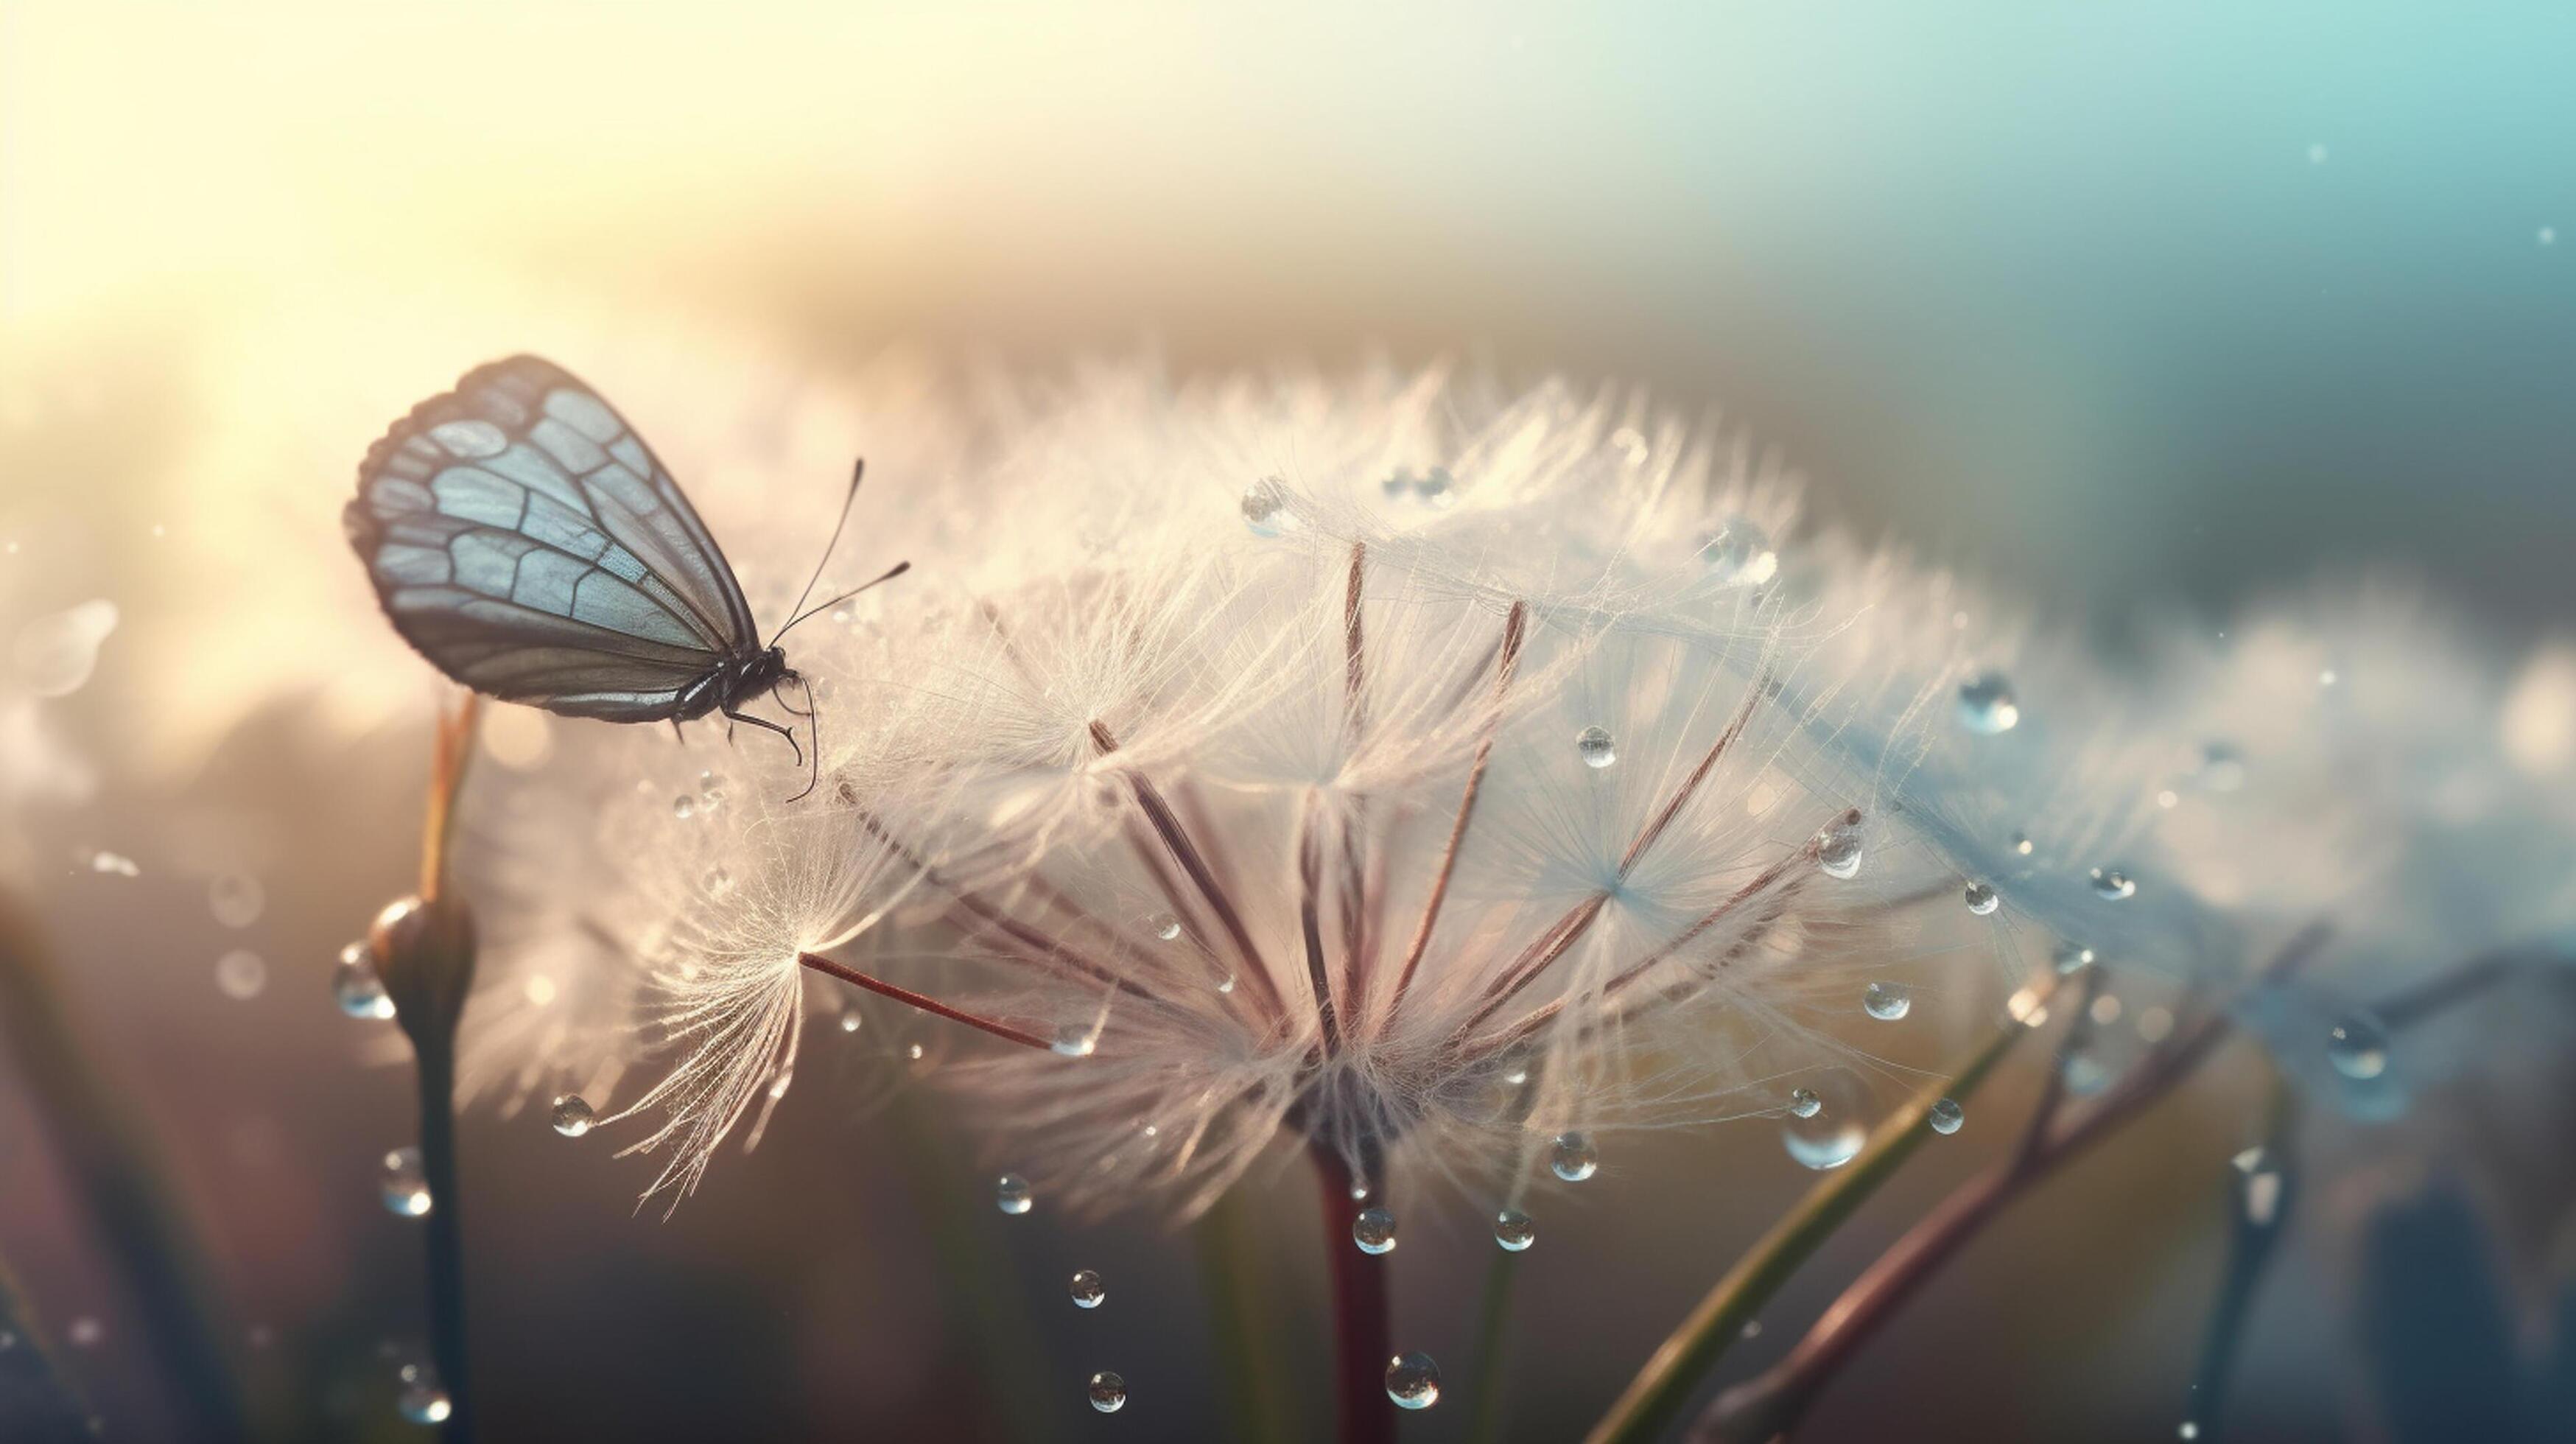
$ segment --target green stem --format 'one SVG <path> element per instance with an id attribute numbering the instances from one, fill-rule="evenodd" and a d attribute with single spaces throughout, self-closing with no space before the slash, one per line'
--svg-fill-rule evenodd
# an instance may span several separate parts
<path id="1" fill-rule="evenodd" d="M 1214 1346 L 1230 1417 L 1229 1436 L 1243 1444 L 1287 1444 L 1299 1436 L 1290 1417 L 1291 1397 L 1276 1375 L 1274 1362 L 1283 1356 L 1272 1326 L 1275 1293 L 1267 1285 L 1264 1256 L 1257 1245 L 1252 1202 L 1241 1188 L 1227 1190 L 1198 1222 L 1195 1229 L 1199 1267 L 1211 1317 Z"/>
<path id="2" fill-rule="evenodd" d="M 0 1420 L 10 1425 L 10 1438 L 41 1444 L 91 1440 L 87 1406 L 59 1364 L 55 1351 L 6 1263 L 0 1261 Z"/>
<path id="3" fill-rule="evenodd" d="M 210 1302 L 212 1273 L 187 1226 L 148 1131 L 121 1101 L 120 1094 L 80 1045 L 80 1034 L 45 955 L 36 922 L 0 890 L 0 1033 L 64 1167 L 70 1189 L 106 1244 L 108 1256 L 138 1307 L 145 1345 L 182 1398 L 199 1438 L 244 1440 L 250 1436 L 244 1402 Z"/>
<path id="4" fill-rule="evenodd" d="M 1899 1168 L 1930 1132 L 1924 1118 L 1941 1097 L 1965 1100 L 2028 1029 L 2016 1023 L 1999 1032 L 1949 1078 L 1919 1092 L 1880 1124 L 1858 1157 L 1826 1178 L 1734 1264 L 1659 1348 L 1587 1437 L 1587 1444 L 1631 1444 L 1656 1436 L 1679 1415 L 1697 1384 L 1786 1280 Z"/>
<path id="5" fill-rule="evenodd" d="M 911 1090 L 898 1092 L 886 1116 L 906 1163 L 901 1171 L 910 1183 L 942 1272 L 966 1306 L 963 1328 L 980 1356 L 983 1376 L 1014 1440 L 1037 1441 L 1058 1437 L 1064 1412 L 1079 1395 L 1069 1387 L 1050 1399 L 1047 1351 L 1022 1296 L 996 1266 L 997 1252 L 973 1220 L 996 1217 L 989 1192 L 978 1197 L 964 1185 L 963 1163 L 955 1157 Z"/>
<path id="6" fill-rule="evenodd" d="M 1505 1360 L 1511 1299 L 1520 1255 L 1496 1247 L 1488 1268 L 1480 1302 L 1475 1382 L 1466 1436 L 1470 1444 L 1487 1444 L 1499 1436 L 1503 1415 Z"/>
<path id="7" fill-rule="evenodd" d="M 2296 1116 L 2296 1097 L 2276 1070 L 2272 1080 L 2273 1098 L 2263 1146 L 2263 1166 L 2252 1174 L 2231 1166 L 2226 1173 L 2231 1224 L 2229 1256 L 2191 1387 L 2187 1417 L 2197 1425 L 2197 1438 L 2212 1442 L 2222 1437 L 2225 1392 L 2232 1376 L 2245 1321 L 2264 1272 L 2284 1231 L 2297 1191 L 2297 1175 L 2287 1151 Z"/>

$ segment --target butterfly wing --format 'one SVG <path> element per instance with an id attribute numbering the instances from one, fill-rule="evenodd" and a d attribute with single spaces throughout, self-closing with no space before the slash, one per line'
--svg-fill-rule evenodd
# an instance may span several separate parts
<path id="1" fill-rule="evenodd" d="M 344 523 L 394 627 L 445 673 L 475 690 L 573 715 L 633 721 L 680 715 L 726 658 L 757 649 L 753 619 L 726 559 L 666 469 L 610 405 L 563 369 L 531 355 L 478 367 L 447 394 L 423 403 L 369 450 Z"/>

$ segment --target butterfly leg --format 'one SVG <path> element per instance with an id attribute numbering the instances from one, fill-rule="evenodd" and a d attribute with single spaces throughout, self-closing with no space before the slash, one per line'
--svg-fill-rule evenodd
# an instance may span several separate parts
<path id="1" fill-rule="evenodd" d="M 686 740 L 678 719 L 673 717 L 670 722 L 674 730 L 675 740 L 684 745 Z"/>
<path id="2" fill-rule="evenodd" d="M 789 742 L 798 764 L 803 766 L 805 759 L 804 750 L 789 728 L 756 716 L 726 707 L 721 714 L 731 722 L 743 722 L 776 733 Z"/>

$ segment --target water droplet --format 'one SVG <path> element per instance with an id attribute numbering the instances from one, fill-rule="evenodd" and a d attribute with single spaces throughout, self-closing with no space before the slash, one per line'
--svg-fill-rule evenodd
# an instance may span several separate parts
<path id="1" fill-rule="evenodd" d="M 1146 919 L 1147 926 L 1158 940 L 1168 942 L 1176 940 L 1181 936 L 1182 923 L 1175 914 L 1168 912 L 1157 912 Z"/>
<path id="2" fill-rule="evenodd" d="M 2110 1071 L 2088 1051 L 2078 1051 L 2068 1055 L 2061 1070 L 2061 1076 L 2067 1092 L 2074 1097 L 2089 1097 L 2101 1092 L 2110 1082 Z"/>
<path id="3" fill-rule="evenodd" d="M 380 1165 L 380 1191 L 385 1207 L 395 1214 L 407 1217 L 425 1216 L 432 1211 L 433 1201 L 425 1176 L 421 1153 L 416 1147 L 406 1146 L 385 1153 Z"/>
<path id="4" fill-rule="evenodd" d="M 1846 819 L 1832 824 L 1819 833 L 1816 841 L 1818 866 L 1828 876 L 1839 879 L 1848 879 L 1856 876 L 1862 866 L 1864 851 L 1861 831 L 1858 822 Z"/>
<path id="5" fill-rule="evenodd" d="M 568 1138 L 578 1138 L 590 1131 L 594 1124 L 595 1112 L 591 1104 L 580 1095 L 567 1093 L 553 1099 L 551 1114 L 552 1126 L 557 1133 Z"/>
<path id="6" fill-rule="evenodd" d="M 1441 1381 L 1437 1364 L 1428 1354 L 1416 1352 L 1393 1357 L 1385 1371 L 1385 1384 L 1388 1397 L 1401 1408 L 1409 1410 L 1427 1409 L 1437 1403 L 1440 1397 Z"/>
<path id="7" fill-rule="evenodd" d="M 1598 726 L 1588 726 L 1579 733 L 1576 739 L 1578 754 L 1586 765 L 1595 769 L 1607 768 L 1616 761 L 1615 744 L 1610 733 Z"/>
<path id="8" fill-rule="evenodd" d="M 2096 960 L 2096 954 L 2091 947 L 2069 941 L 2060 943 L 2054 951 L 2052 959 L 2055 970 L 2062 975 L 2071 975 L 2091 966 Z"/>
<path id="9" fill-rule="evenodd" d="M 1453 476 L 1446 468 L 1434 466 L 1423 473 L 1413 484 L 1413 490 L 1417 499 L 1436 510 L 1447 510 L 1456 502 L 1456 489 Z"/>
<path id="10" fill-rule="evenodd" d="M 1094 1019 L 1060 1025 L 1051 1044 L 1052 1050 L 1061 1057 L 1089 1057 L 1095 1051 L 1100 1030 L 1100 1020 Z"/>
<path id="11" fill-rule="evenodd" d="M 369 951 L 363 942 L 351 942 L 342 949 L 334 971 L 333 990 L 338 1005 L 346 1015 L 357 1018 L 390 1019 L 395 1016 L 395 1007 L 381 980 Z"/>
<path id="12" fill-rule="evenodd" d="M 453 1412 L 452 1400 L 440 1384 L 434 1371 L 426 1364 L 408 1364 L 400 1372 L 402 1388 L 397 1400 L 397 1408 L 404 1419 L 417 1424 L 435 1424 L 445 1422 Z"/>
<path id="13" fill-rule="evenodd" d="M 1912 1004 L 1910 992 L 1902 986 L 1881 981 L 1872 981 L 1864 990 L 1863 1005 L 1868 1017 L 1882 1021 L 1898 1021 L 1909 1015 Z"/>
<path id="14" fill-rule="evenodd" d="M 2373 1015 L 2365 1011 L 2355 1011 L 2334 1024 L 2328 1033 L 2327 1048 L 2328 1059 L 2337 1072 L 2354 1081 L 2367 1081 L 2379 1077 L 2386 1069 L 2389 1058 L 2389 1039 L 2384 1025 Z"/>
<path id="15" fill-rule="evenodd" d="M 96 1347 L 105 1341 L 106 1333 L 104 1324 L 96 1317 L 83 1315 L 72 1320 L 66 1331 L 67 1339 L 74 1347 L 86 1349 Z"/>
<path id="16" fill-rule="evenodd" d="M 22 625 L 15 638 L 14 655 L 18 685 L 12 689 L 39 698 L 62 697 L 77 691 L 90 680 L 97 663 L 100 646 L 118 625 L 119 614 L 115 603 L 94 599 L 60 612 L 37 617 Z"/>
<path id="17" fill-rule="evenodd" d="M 1996 735 L 2013 729 L 2021 718 L 2017 701 L 2007 678 L 1999 672 L 1987 671 L 1972 675 L 1961 682 L 1957 690 L 1957 714 L 1963 726 L 1978 735 Z"/>
<path id="18" fill-rule="evenodd" d="M 846 1005 L 838 1017 L 838 1028 L 845 1034 L 854 1034 L 860 1031 L 863 1025 L 863 1014 L 856 1004 Z"/>
<path id="19" fill-rule="evenodd" d="M 2554 226 L 2545 225 L 2538 228 L 2536 235 L 2537 244 L 2544 247 L 2555 246 L 2557 239 L 2557 232 Z"/>
<path id="20" fill-rule="evenodd" d="M 907 1051 L 908 1060 L 917 1063 L 923 1062 L 925 1055 L 925 1046 L 917 1042 L 909 1045 Z"/>
<path id="21" fill-rule="evenodd" d="M 1806 1168 L 1822 1171 L 1841 1167 L 1857 1155 L 1866 1144 L 1866 1134 L 1856 1121 L 1816 1119 L 1792 1122 L 1783 1128 L 1784 1146 L 1792 1159 Z"/>
<path id="22" fill-rule="evenodd" d="M 1369 1185 L 1365 1181 L 1355 1179 L 1349 1189 L 1349 1196 L 1354 1202 L 1365 1201 L 1370 1195 Z"/>
<path id="23" fill-rule="evenodd" d="M 1105 1299 L 1105 1286 L 1100 1274 L 1094 1270 L 1084 1269 L 1072 1274 L 1069 1286 L 1069 1296 L 1077 1307 L 1087 1310 L 1099 1307 Z"/>
<path id="24" fill-rule="evenodd" d="M 2033 840 L 2025 833 L 2015 833 L 2010 842 L 2012 849 L 2019 856 L 2031 856 L 2035 850 Z"/>
<path id="25" fill-rule="evenodd" d="M 2286 1181 L 2281 1171 L 2270 1166 L 2267 1157 L 2258 1159 L 2254 1168 L 2244 1170 L 2240 1183 L 2240 1200 L 2247 1222 L 2257 1229 L 2268 1229 L 2278 1222 L 2285 1198 Z"/>
<path id="26" fill-rule="evenodd" d="M 712 897 L 722 897 L 731 891 L 733 883 L 729 870 L 719 866 L 710 869 L 703 875 L 702 884 L 707 894 Z"/>
<path id="27" fill-rule="evenodd" d="M 1128 1397 L 1127 1386 L 1122 1376 L 1112 1371 L 1099 1371 L 1090 1377 L 1087 1387 L 1087 1395 L 1093 1408 L 1102 1413 L 1114 1413 L 1124 1407 Z"/>
<path id="28" fill-rule="evenodd" d="M 1287 502 L 1287 487 L 1279 477 L 1265 477 L 1249 486 L 1242 495 L 1240 503 L 1241 514 L 1254 536 L 1276 538 L 1295 523 L 1295 517 Z"/>
<path id="29" fill-rule="evenodd" d="M 1236 976 L 1230 973 L 1218 982 L 1216 989 L 1220 994 L 1231 995 L 1235 990 L 1237 982 Z"/>
<path id="30" fill-rule="evenodd" d="M 697 809 L 696 799 L 692 795 L 682 794 L 674 799 L 670 809 L 675 819 L 685 821 L 694 816 Z"/>
<path id="31" fill-rule="evenodd" d="M 2199 1439 L 2199 1428 L 2195 1421 L 2185 1420 L 2177 1427 L 2177 1437 L 2182 1440 L 2190 1441 Z"/>
<path id="32" fill-rule="evenodd" d="M 1498 1245 L 1507 1252 L 1521 1252 L 1531 1247 L 1535 1236 L 1534 1223 L 1527 1214 L 1518 1209 L 1506 1208 L 1497 1213 L 1494 1228 L 1494 1236 Z"/>
<path id="33" fill-rule="evenodd" d="M 1770 580 L 1778 570 L 1778 558 L 1766 534 L 1757 526 L 1742 518 L 1731 518 L 1703 535 L 1698 554 L 1709 576 L 1723 587 L 1757 586 Z"/>
<path id="34" fill-rule="evenodd" d="M 1804 1087 L 1793 1088 L 1789 1096 L 1788 1110 L 1795 1117 L 1801 1119 L 1815 1118 L 1823 1109 L 1823 1101 L 1815 1090 Z"/>
<path id="35" fill-rule="evenodd" d="M 1946 1136 L 1957 1133 L 1964 1124 L 1964 1110 L 1956 1100 L 1945 1097 L 1936 1101 L 1927 1112 L 1927 1122 L 1935 1132 Z"/>
<path id="36" fill-rule="evenodd" d="M 711 787 L 704 790 L 699 797 L 699 809 L 701 813 L 712 815 L 722 806 L 726 795 L 722 788 Z"/>
<path id="37" fill-rule="evenodd" d="M 208 887 L 209 908 L 217 922 L 228 928 L 245 928 L 255 922 L 264 911 L 265 901 L 264 889 L 258 879 L 245 874 L 222 874 L 211 880 Z"/>
<path id="38" fill-rule="evenodd" d="M 215 966 L 215 977 L 219 990 L 226 996 L 241 1002 L 256 998 L 263 990 L 267 979 L 267 970 L 263 959 L 255 952 L 237 949 L 220 956 Z"/>
<path id="39" fill-rule="evenodd" d="M 1361 1252 L 1374 1256 L 1391 1252 L 1396 1246 L 1396 1220 L 1390 1211 L 1381 1207 L 1363 1209 L 1356 1217 L 1352 1227 L 1353 1240 Z"/>
<path id="40" fill-rule="evenodd" d="M 94 873 L 122 876 L 128 878 L 139 877 L 141 869 L 133 859 L 111 851 L 99 850 L 90 859 L 90 865 Z"/>
<path id="41" fill-rule="evenodd" d="M 1967 908 L 1973 915 L 1986 916 L 1996 912 L 2000 904 L 1999 895 L 1991 885 L 1981 882 L 1972 882 L 1965 888 L 1964 897 Z"/>
<path id="42" fill-rule="evenodd" d="M 1568 1131 L 1555 1136 L 1551 1150 L 1550 1166 L 1555 1175 L 1565 1181 L 1576 1182 L 1588 1179 L 1596 1173 L 1598 1164 L 1597 1150 L 1585 1134 L 1578 1131 Z"/>
<path id="43" fill-rule="evenodd" d="M 2097 867 L 2090 870 L 2090 882 L 2096 895 L 2106 900 L 2121 900 L 2134 896 L 2137 884 L 2122 870 L 2115 867 Z"/>
<path id="44" fill-rule="evenodd" d="M 1028 1181 L 1019 1175 L 1005 1173 L 998 1178 L 996 1186 L 996 1203 L 1002 1213 L 1014 1216 L 1027 1214 L 1033 1208 L 1033 1194 Z M 919 1045 L 915 1045 L 916 1057 Z"/>

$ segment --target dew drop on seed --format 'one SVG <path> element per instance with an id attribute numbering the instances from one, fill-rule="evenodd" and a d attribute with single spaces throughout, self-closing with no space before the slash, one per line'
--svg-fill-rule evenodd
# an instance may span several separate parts
<path id="1" fill-rule="evenodd" d="M 1778 570 L 1778 558 L 1766 534 L 1757 526 L 1742 518 L 1732 518 L 1703 535 L 1698 554 L 1709 576 L 1723 587 L 1757 586 L 1770 580 Z"/>
<path id="2" fill-rule="evenodd" d="M 1401 1408 L 1409 1410 L 1427 1409 L 1439 1401 L 1441 1384 L 1438 1366 L 1428 1354 L 1415 1352 L 1393 1357 L 1386 1370 L 1385 1384 L 1388 1397 Z"/>
<path id="3" fill-rule="evenodd" d="M 260 917 L 265 908 L 265 891 L 258 879 L 246 874 L 230 873 L 217 876 L 208 883 L 208 896 L 210 911 L 218 923 L 229 928 L 247 928 Z"/>
<path id="4" fill-rule="evenodd" d="M 1391 1252 L 1396 1246 L 1396 1220 L 1390 1211 L 1380 1206 L 1361 1210 L 1354 1220 L 1352 1231 L 1353 1240 L 1362 1253 L 1374 1256 Z"/>
<path id="5" fill-rule="evenodd" d="M 2061 942 L 2055 950 L 2052 959 L 2055 970 L 2061 975 L 2072 975 L 2090 967 L 2096 960 L 2096 953 L 2088 946 L 2072 942 Z"/>
<path id="6" fill-rule="evenodd" d="M 247 1001 L 256 997 L 263 991 L 267 978 L 266 965 L 259 955 L 248 950 L 237 949 L 225 953 L 215 964 L 215 977 L 218 988 L 226 996 L 238 1001 Z"/>
<path id="7" fill-rule="evenodd" d="M 856 1004 L 844 1007 L 838 1018 L 839 1030 L 845 1034 L 856 1034 L 863 1025 L 863 1016 Z"/>
<path id="8" fill-rule="evenodd" d="M 1880 1021 L 1899 1021 L 1910 1013 L 1912 1000 L 1909 992 L 1902 986 L 1874 980 L 1864 990 L 1863 1005 L 1867 1015 Z"/>
<path id="9" fill-rule="evenodd" d="M 703 876 L 702 881 L 705 892 L 711 897 L 723 897 L 732 891 L 733 881 L 728 870 L 720 866 L 708 870 Z"/>
<path id="10" fill-rule="evenodd" d="M 1100 1027 L 1096 1020 L 1060 1024 L 1051 1044 L 1052 1051 L 1061 1056 L 1072 1057 L 1087 1057 L 1092 1055 L 1096 1048 Z"/>
<path id="11" fill-rule="evenodd" d="M 1086 1310 L 1098 1308 L 1105 1299 L 1105 1286 L 1100 1273 L 1090 1269 L 1082 1269 L 1073 1274 L 1069 1286 L 1069 1298 L 1078 1307 Z"/>
<path id="12" fill-rule="evenodd" d="M 2122 900 L 2134 896 L 2137 884 L 2122 870 L 2115 867 L 2097 867 L 2090 870 L 2089 877 L 2094 894 L 2106 900 Z"/>
<path id="13" fill-rule="evenodd" d="M 1527 1214 L 1517 1209 L 1505 1208 L 1497 1214 L 1494 1227 L 1494 1236 L 1497 1243 L 1504 1251 L 1517 1253 L 1531 1248 L 1535 1236 L 1534 1223 Z"/>
<path id="14" fill-rule="evenodd" d="M 1864 851 L 1861 830 L 1855 822 L 1835 822 L 1820 833 L 1817 842 L 1817 859 L 1819 867 L 1827 876 L 1839 879 L 1848 879 L 1857 875 L 1862 865 Z"/>
<path id="15" fill-rule="evenodd" d="M 1813 1089 L 1799 1087 L 1793 1089 L 1789 1095 L 1788 1110 L 1797 1119 L 1810 1119 L 1815 1117 L 1822 1111 L 1823 1102 L 1819 1094 Z"/>
<path id="16" fill-rule="evenodd" d="M 687 820 L 694 816 L 697 809 L 696 799 L 692 796 L 684 794 L 675 798 L 671 806 L 672 815 L 678 820 Z"/>
<path id="17" fill-rule="evenodd" d="M 1102 1413 L 1113 1413 L 1123 1408 L 1128 1399 L 1127 1387 L 1123 1377 L 1112 1371 L 1099 1371 L 1090 1377 L 1087 1387 L 1087 1396 L 1093 1408 Z"/>
<path id="18" fill-rule="evenodd" d="M 554 1131 L 567 1138 L 579 1138 L 591 1130 L 595 1119 L 595 1112 L 591 1104 L 580 1095 L 568 1093 L 554 1098 L 551 1110 L 551 1121 Z"/>
<path id="19" fill-rule="evenodd" d="M 1447 510 L 1456 502 L 1456 490 L 1454 478 L 1446 468 L 1433 466 L 1411 481 L 1411 491 L 1416 501 L 1435 510 Z"/>
<path id="20" fill-rule="evenodd" d="M 1945 1097 L 1936 1101 L 1927 1112 L 1927 1121 L 1934 1132 L 1947 1136 L 1957 1133 L 1964 1124 L 1964 1110 L 1956 1100 Z"/>
<path id="21" fill-rule="evenodd" d="M 2354 1081 L 2367 1081 L 2378 1078 L 2386 1069 L 2389 1057 L 2389 1040 L 2384 1025 L 2367 1011 L 2355 1011 L 2337 1022 L 2328 1030 L 2327 1058 L 2338 1073 Z"/>
<path id="22" fill-rule="evenodd" d="M 1579 1182 L 1590 1178 L 1597 1172 L 1598 1160 L 1597 1151 L 1586 1135 L 1578 1131 L 1567 1131 L 1556 1136 L 1551 1147 L 1550 1167 L 1557 1177 L 1568 1182 Z"/>
<path id="23" fill-rule="evenodd" d="M 1365 1181 L 1354 1180 L 1349 1189 L 1349 1196 L 1353 1202 L 1365 1201 L 1370 1195 L 1370 1189 Z"/>
<path id="24" fill-rule="evenodd" d="M 1964 894 L 1965 905 L 1973 915 L 1986 916 L 1996 912 L 2000 904 L 1999 895 L 1991 885 L 1981 882 L 1967 884 Z"/>
<path id="25" fill-rule="evenodd" d="M 89 858 L 92 871 L 99 874 L 120 876 L 130 878 L 139 877 L 141 870 L 138 864 L 131 858 L 108 850 L 98 850 Z"/>
<path id="26" fill-rule="evenodd" d="M 919 1063 L 923 1061 L 925 1056 L 925 1050 L 923 1045 L 917 1042 L 909 1045 L 907 1052 L 908 1061 Z"/>
<path id="27" fill-rule="evenodd" d="M 376 969 L 371 954 L 363 942 L 351 942 L 341 950 L 334 972 L 333 989 L 338 1006 L 349 1017 L 370 1019 L 390 1019 L 395 1016 L 395 1007 Z"/>
<path id="28" fill-rule="evenodd" d="M 1857 1122 L 1845 1120 L 1831 1122 L 1820 1118 L 1803 1122 L 1794 1121 L 1784 1127 L 1783 1142 L 1789 1156 L 1803 1167 L 1819 1171 L 1839 1168 L 1858 1155 L 1866 1141 L 1866 1134 Z"/>
<path id="29" fill-rule="evenodd" d="M 1240 503 L 1241 515 L 1255 536 L 1270 538 L 1280 536 L 1293 520 L 1293 514 L 1288 510 L 1285 484 L 1279 477 L 1265 477 L 1249 486 L 1242 495 Z"/>
<path id="30" fill-rule="evenodd" d="M 2009 842 L 2015 854 L 2027 857 L 2034 853 L 2034 841 L 2025 833 L 2016 833 Z"/>
<path id="31" fill-rule="evenodd" d="M 1004 1174 L 998 1178 L 996 1186 L 996 1203 L 1002 1213 L 1014 1216 L 1027 1214 L 1033 1206 L 1033 1194 L 1027 1179 L 1015 1174 Z"/>
<path id="32" fill-rule="evenodd" d="M 425 1176 L 422 1157 L 418 1147 L 405 1146 L 386 1153 L 380 1163 L 380 1192 L 385 1207 L 395 1214 L 406 1217 L 420 1217 L 431 1213 L 433 1201 Z"/>
<path id="33" fill-rule="evenodd" d="M 1614 740 L 1609 732 L 1599 726 L 1589 726 L 1582 730 L 1576 739 L 1578 753 L 1585 764 L 1595 770 L 1610 767 L 1616 760 Z"/>
<path id="34" fill-rule="evenodd" d="M 1183 926 L 1175 914 L 1168 912 L 1158 912 L 1147 918 L 1147 925 L 1158 940 L 1169 942 L 1179 939 Z"/>
<path id="35" fill-rule="evenodd" d="M 1987 671 L 1970 676 L 1960 683 L 1957 692 L 1957 714 L 1963 726 L 1978 735 L 1996 735 L 2013 729 L 2021 718 L 2017 701 L 2007 678 L 1999 672 Z"/>

